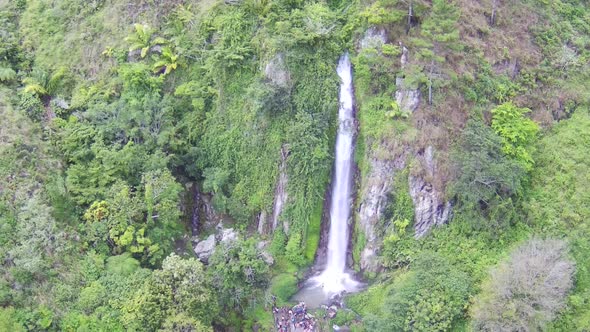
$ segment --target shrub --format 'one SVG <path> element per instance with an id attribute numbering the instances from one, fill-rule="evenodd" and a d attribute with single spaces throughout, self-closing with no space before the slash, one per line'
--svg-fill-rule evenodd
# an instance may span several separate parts
<path id="1" fill-rule="evenodd" d="M 372 331 L 441 331 L 450 329 L 454 321 L 462 317 L 471 287 L 471 281 L 467 274 L 453 266 L 444 257 L 432 252 L 425 251 L 415 260 L 410 271 L 402 274 L 395 278 L 386 299 L 381 307 L 381 311 L 385 314 L 376 316 L 373 312 L 367 316 L 366 323 L 367 328 Z"/>
<path id="2" fill-rule="evenodd" d="M 539 128 L 537 124 L 523 115 L 532 111 L 527 108 L 519 108 L 510 102 L 498 106 L 491 111 L 493 116 L 492 121 L 492 127 L 498 135 L 502 138 L 503 148 L 503 152 L 507 155 L 513 158 L 523 166 L 526 170 L 531 170 L 534 162 L 530 153 L 530 145 L 534 140 L 539 130 Z"/>

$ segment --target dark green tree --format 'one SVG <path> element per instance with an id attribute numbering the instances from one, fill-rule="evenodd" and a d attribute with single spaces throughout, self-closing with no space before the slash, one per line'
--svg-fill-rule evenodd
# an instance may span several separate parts
<path id="1" fill-rule="evenodd" d="M 452 154 L 452 159 L 455 164 L 456 180 L 450 189 L 451 194 L 457 197 L 459 209 L 472 219 L 473 224 L 476 228 L 500 231 L 513 217 L 513 211 L 514 207 L 512 198 L 521 193 L 526 176 L 526 172 L 520 163 L 509 157 L 504 153 L 502 139 L 494 133 L 492 129 L 479 120 L 472 119 L 468 121 L 464 129 L 459 143 Z"/>
<path id="2" fill-rule="evenodd" d="M 264 262 L 260 251 L 257 247 L 254 239 L 242 241 L 238 240 L 224 243 L 216 249 L 214 253 L 209 259 L 209 264 L 208 273 L 213 285 L 218 292 L 218 299 L 223 307 L 237 310 L 241 312 L 248 308 L 266 287 L 270 278 L 268 264 Z"/>
<path id="3" fill-rule="evenodd" d="M 180 320 L 193 326 L 209 326 L 218 313 L 216 297 L 211 288 L 201 263 L 193 258 L 185 259 L 173 254 L 164 259 L 161 270 L 157 270 L 147 279 L 142 287 L 136 291 L 134 295 L 124 303 L 122 320 L 127 329 L 142 329 L 155 330 L 173 327 L 177 324 L 184 324 Z"/>

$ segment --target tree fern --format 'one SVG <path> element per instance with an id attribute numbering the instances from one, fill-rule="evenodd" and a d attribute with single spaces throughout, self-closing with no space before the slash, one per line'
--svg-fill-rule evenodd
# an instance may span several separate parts
<path id="1" fill-rule="evenodd" d="M 63 82 L 63 80 L 66 75 L 66 69 L 64 68 L 60 68 L 51 75 L 47 81 L 46 87 L 47 93 L 47 94 L 52 95 L 59 89 Z"/>
<path id="2" fill-rule="evenodd" d="M 149 49 L 149 42 L 153 33 L 153 31 L 148 25 L 134 24 L 135 33 L 127 37 L 126 41 L 130 43 L 129 51 L 131 52 L 136 50 L 141 49 L 141 56 L 142 58 L 146 56 Z"/>
<path id="3" fill-rule="evenodd" d="M 31 71 L 30 76 L 23 79 L 22 82 L 24 85 L 24 91 L 30 93 L 34 94 L 40 97 L 43 96 L 50 96 L 56 93 L 61 86 L 63 82 L 64 77 L 66 76 L 67 72 L 66 68 L 61 68 L 51 74 L 44 70 L 39 68 L 35 68 Z"/>
<path id="4" fill-rule="evenodd" d="M 0 82 L 7 82 L 12 80 L 16 78 L 16 72 L 12 69 L 8 67 L 0 67 Z"/>

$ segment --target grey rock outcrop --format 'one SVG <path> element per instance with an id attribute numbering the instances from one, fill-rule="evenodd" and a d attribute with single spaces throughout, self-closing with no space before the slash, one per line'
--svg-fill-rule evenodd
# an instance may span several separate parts
<path id="1" fill-rule="evenodd" d="M 415 207 L 415 219 L 414 223 L 415 233 L 415 237 L 418 238 L 424 235 L 434 226 L 438 226 L 447 223 L 452 215 L 452 206 L 450 202 L 445 202 L 442 193 L 436 190 L 433 185 L 425 180 L 425 178 L 432 177 L 436 171 L 436 165 L 434 159 L 434 150 L 431 145 L 425 149 L 423 154 L 417 157 L 421 160 L 426 174 L 423 176 L 409 176 L 409 180 L 410 194 Z"/>
<path id="2" fill-rule="evenodd" d="M 273 257 L 267 250 L 269 243 L 268 241 L 261 241 L 256 246 L 260 256 L 265 263 L 269 265 L 273 265 L 274 263 L 274 259 Z"/>
<path id="3" fill-rule="evenodd" d="M 396 102 L 402 112 L 407 113 L 413 113 L 418 107 L 420 102 L 420 98 L 421 94 L 419 89 L 411 89 L 405 86 L 403 77 L 396 77 L 396 89 L 395 96 Z M 402 54 L 400 60 L 402 70 L 408 64 L 409 53 L 408 49 L 400 43 L 402 50 Z"/>
<path id="4" fill-rule="evenodd" d="M 260 254 L 260 256 L 265 263 L 269 265 L 273 265 L 274 263 L 274 259 L 272 255 L 266 251 L 262 251 Z"/>
<path id="5" fill-rule="evenodd" d="M 66 110 L 68 110 L 70 107 L 67 101 L 62 98 L 57 97 L 52 99 L 51 100 L 51 104 L 56 107 Z"/>
<path id="6" fill-rule="evenodd" d="M 288 198 L 287 189 L 288 179 L 286 166 L 288 154 L 287 150 L 284 146 L 281 150 L 281 162 L 279 168 L 279 176 L 275 190 L 272 219 L 272 231 L 276 230 L 281 214 L 286 203 Z M 288 231 L 289 226 L 287 221 L 283 221 L 283 227 L 285 232 L 289 232 Z"/>
<path id="7" fill-rule="evenodd" d="M 375 48 L 380 48 L 383 44 L 387 43 L 387 35 L 385 29 L 381 28 L 373 27 L 369 27 L 365 32 L 362 39 L 361 38 L 358 46 L 360 49 Z"/>
<path id="8" fill-rule="evenodd" d="M 262 235 L 267 233 L 269 232 L 268 217 L 266 211 L 261 211 L 258 216 L 258 221 L 257 232 Z"/>
<path id="9" fill-rule="evenodd" d="M 393 187 L 394 174 L 405 166 L 405 156 L 399 156 L 393 159 L 379 158 L 375 154 L 370 159 L 370 171 L 361 184 L 361 189 L 360 194 L 361 200 L 357 216 L 360 227 L 365 236 L 366 242 L 365 246 L 361 253 L 360 262 L 361 269 L 368 271 L 375 271 L 379 268 L 375 257 L 381 244 L 377 232 L 378 224 L 381 219 L 388 200 L 388 196 Z"/>
<path id="10" fill-rule="evenodd" d="M 194 251 L 197 256 L 202 262 L 206 263 L 213 252 L 215 248 L 216 244 L 216 239 L 214 234 L 210 234 L 205 240 L 201 241 L 194 247 Z"/>
<path id="11" fill-rule="evenodd" d="M 287 67 L 284 54 L 282 53 L 277 53 L 266 65 L 264 71 L 266 78 L 274 84 L 280 87 L 286 88 L 290 85 L 291 81 L 290 73 Z"/>
<path id="12" fill-rule="evenodd" d="M 217 225 L 221 223 L 223 219 L 221 215 L 216 212 L 214 207 L 213 207 L 211 195 L 205 194 L 201 194 L 201 200 L 202 208 L 204 212 L 205 222 L 204 228 L 213 228 Z"/>
<path id="13" fill-rule="evenodd" d="M 223 243 L 227 244 L 229 243 L 237 240 L 238 236 L 237 232 L 232 228 L 227 228 L 229 229 L 223 229 L 221 232 L 221 237 L 220 242 Z"/>

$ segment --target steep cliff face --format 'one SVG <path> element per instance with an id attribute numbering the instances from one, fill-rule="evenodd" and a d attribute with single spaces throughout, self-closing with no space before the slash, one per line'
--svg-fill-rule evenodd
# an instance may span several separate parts
<path id="1" fill-rule="evenodd" d="M 381 159 L 375 153 L 370 160 L 370 170 L 368 174 L 361 184 L 359 199 L 361 203 L 358 210 L 357 219 L 366 241 L 365 246 L 361 253 L 360 262 L 361 269 L 369 271 L 373 271 L 379 268 L 375 260 L 381 241 L 379 237 L 379 222 L 382 218 L 384 210 L 386 206 L 388 197 L 393 187 L 393 182 L 396 172 L 404 168 L 405 160 L 403 156 L 393 159 Z"/>
<path id="2" fill-rule="evenodd" d="M 425 235 L 432 226 L 447 223 L 451 216 L 451 203 L 445 202 L 442 190 L 432 183 L 437 174 L 436 160 L 433 146 L 420 148 L 419 143 L 411 140 L 395 142 L 390 138 L 370 142 L 365 155 L 365 161 L 367 168 L 361 178 L 359 188 L 357 218 L 358 231 L 362 232 L 364 242 L 359 258 L 360 268 L 365 271 L 377 271 L 379 267 L 376 257 L 379 251 L 382 241 L 382 236 L 388 232 L 383 226 L 387 221 L 383 220 L 389 197 L 394 189 L 394 180 L 397 174 L 412 163 L 414 172 L 409 175 L 408 184 L 415 212 L 414 228 L 416 238 Z M 421 106 L 421 91 L 407 83 L 403 74 L 404 70 L 409 66 L 411 51 L 400 42 L 399 47 L 399 65 L 400 71 L 395 80 L 396 89 L 392 97 L 401 114 L 412 116 Z M 386 33 L 382 30 L 370 27 L 358 44 L 360 50 L 371 47 L 378 48 L 387 43 Z M 388 121 L 404 121 L 395 118 Z"/>
<path id="3" fill-rule="evenodd" d="M 287 187 L 288 179 L 286 166 L 288 154 L 286 147 L 281 148 L 281 157 L 279 167 L 279 174 L 275 190 L 272 213 L 269 217 L 265 211 L 260 212 L 258 219 L 258 224 L 257 229 L 259 234 L 268 234 L 277 229 L 279 225 L 280 217 L 288 198 Z M 288 232 L 289 226 L 288 221 L 284 220 L 282 226 L 285 232 Z"/>
<path id="4" fill-rule="evenodd" d="M 428 146 L 423 153 L 417 153 L 416 158 L 421 161 L 424 175 L 418 176 L 409 175 L 409 189 L 415 208 L 415 215 L 414 226 L 416 238 L 423 236 L 434 226 L 441 225 L 449 221 L 452 215 L 452 207 L 450 202 L 444 202 L 443 193 L 438 190 L 429 182 L 425 179 L 432 178 L 436 172 L 436 166 L 434 156 L 434 150 L 432 146 Z"/>
<path id="5" fill-rule="evenodd" d="M 396 77 L 396 86 L 395 99 L 397 104 L 400 108 L 402 112 L 410 113 L 414 112 L 418 108 L 420 101 L 420 96 L 421 94 L 419 89 L 414 89 L 407 87 L 404 83 L 404 77 Z M 400 43 L 401 52 L 402 52 L 400 60 L 401 68 L 402 70 L 407 66 L 409 54 L 409 51 L 407 47 Z"/>

